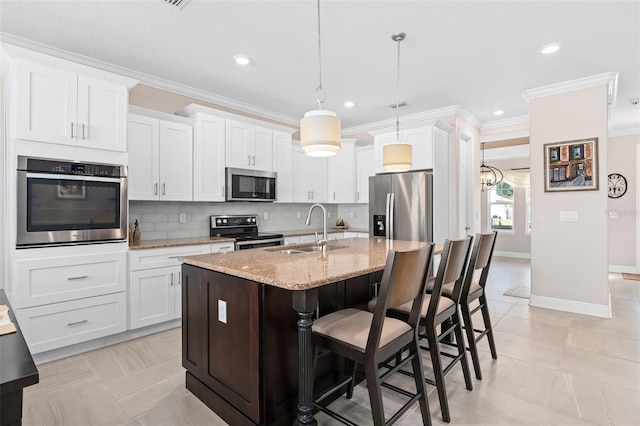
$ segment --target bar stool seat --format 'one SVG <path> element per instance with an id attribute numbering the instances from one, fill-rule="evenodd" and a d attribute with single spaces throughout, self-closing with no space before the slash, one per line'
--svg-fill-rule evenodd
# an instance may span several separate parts
<path id="1" fill-rule="evenodd" d="M 438 302 L 438 306 L 436 314 L 439 316 L 448 314 L 449 316 L 454 314 L 456 310 L 454 302 L 450 299 L 446 297 L 442 297 Z M 424 298 L 421 310 L 421 316 L 426 316 L 429 305 L 431 300 L 431 296 L 428 293 Z M 393 310 L 401 311 L 405 313 L 410 313 L 412 308 L 411 304 L 408 303 L 397 307 Z M 375 305 L 376 299 L 374 298 L 369 302 L 368 307 L 370 311 Z"/>
<path id="2" fill-rule="evenodd" d="M 429 243 L 423 248 L 407 251 L 389 250 L 380 288 L 380 295 L 372 312 L 349 308 L 331 313 L 316 320 L 312 326 L 314 350 L 314 370 L 321 347 L 342 357 L 354 365 L 363 364 L 374 426 L 389 425 L 398 420 L 415 402 L 419 402 L 423 425 L 431 426 L 431 420 L 418 341 L 418 328 L 428 269 L 432 258 L 434 245 Z M 339 391 L 346 394 L 351 399 L 357 371 L 353 368 L 351 375 L 342 379 L 320 395 L 314 396 L 314 406 L 339 421 L 351 425 L 355 424 L 322 404 L 323 400 Z M 381 390 L 383 386 L 409 398 L 400 409 L 386 421 Z M 410 363 L 415 384 L 415 393 L 385 381 L 388 376 L 397 372 Z M 389 309 L 409 303 L 411 309 L 406 318 L 398 319 L 385 316 Z M 399 353 L 408 348 L 408 354 L 404 359 L 400 358 L 395 366 L 387 366 L 384 362 Z"/>

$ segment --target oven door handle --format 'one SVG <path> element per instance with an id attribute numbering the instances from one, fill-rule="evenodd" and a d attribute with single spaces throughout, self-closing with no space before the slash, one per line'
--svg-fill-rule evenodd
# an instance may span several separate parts
<path id="1" fill-rule="evenodd" d="M 27 172 L 26 175 L 27 178 L 37 178 L 53 180 L 69 180 L 84 181 L 107 182 L 119 182 L 124 178 L 118 177 L 96 176 L 68 175 L 57 174 L 39 173 L 33 173 Z"/>
<path id="2" fill-rule="evenodd" d="M 247 245 L 263 244 L 279 242 L 281 246 L 284 242 L 284 237 L 280 238 L 268 239 L 254 240 L 238 241 L 235 243 L 236 247 L 239 247 Z"/>

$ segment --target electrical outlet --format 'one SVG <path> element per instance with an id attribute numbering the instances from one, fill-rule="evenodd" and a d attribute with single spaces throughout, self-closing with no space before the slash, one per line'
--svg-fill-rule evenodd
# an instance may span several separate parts
<path id="1" fill-rule="evenodd" d="M 301 214 L 302 213 L 298 212 L 296 214 L 297 219 L 300 220 L 301 218 Z"/>
<path id="2" fill-rule="evenodd" d="M 265 221 L 268 220 L 269 216 L 268 212 L 263 212 L 263 218 Z"/>
<path id="3" fill-rule="evenodd" d="M 186 221 L 186 213 L 180 213 L 179 216 L 179 223 L 185 223 Z"/>
<path id="4" fill-rule="evenodd" d="M 354 215 L 354 213 L 355 212 L 351 211 L 349 213 L 349 218 L 353 219 Z"/>
<path id="5" fill-rule="evenodd" d="M 227 324 L 227 306 L 226 301 L 220 300 L 218 300 L 218 320 L 223 323 Z"/>

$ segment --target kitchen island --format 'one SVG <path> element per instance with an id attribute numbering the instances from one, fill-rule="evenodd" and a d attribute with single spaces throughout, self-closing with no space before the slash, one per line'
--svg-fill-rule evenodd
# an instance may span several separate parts
<path id="1" fill-rule="evenodd" d="M 365 308 L 383 271 L 389 249 L 408 250 L 422 247 L 425 243 L 355 238 L 330 242 L 327 252 L 298 250 L 311 246 L 285 246 L 185 257 L 183 267 L 183 366 L 187 369 L 186 384 L 188 389 L 230 424 L 260 425 L 265 424 L 314 424 L 312 398 L 313 390 L 321 390 L 336 382 L 347 370 L 344 360 L 328 353 L 317 361 L 316 376 L 312 377 L 311 327 L 314 315 L 323 315 L 347 307 Z"/>

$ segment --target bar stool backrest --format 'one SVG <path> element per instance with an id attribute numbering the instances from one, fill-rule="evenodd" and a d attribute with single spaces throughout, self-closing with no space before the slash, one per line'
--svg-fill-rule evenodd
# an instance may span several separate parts
<path id="1" fill-rule="evenodd" d="M 464 280 L 464 273 L 467 263 L 471 246 L 471 237 L 468 236 L 458 240 L 447 240 L 445 241 L 437 274 L 435 278 L 434 285 L 431 295 L 430 303 L 427 312 L 427 318 L 435 318 L 439 301 L 441 296 L 443 285 L 453 283 L 454 287 L 452 294 L 453 302 L 458 304 Z"/>

